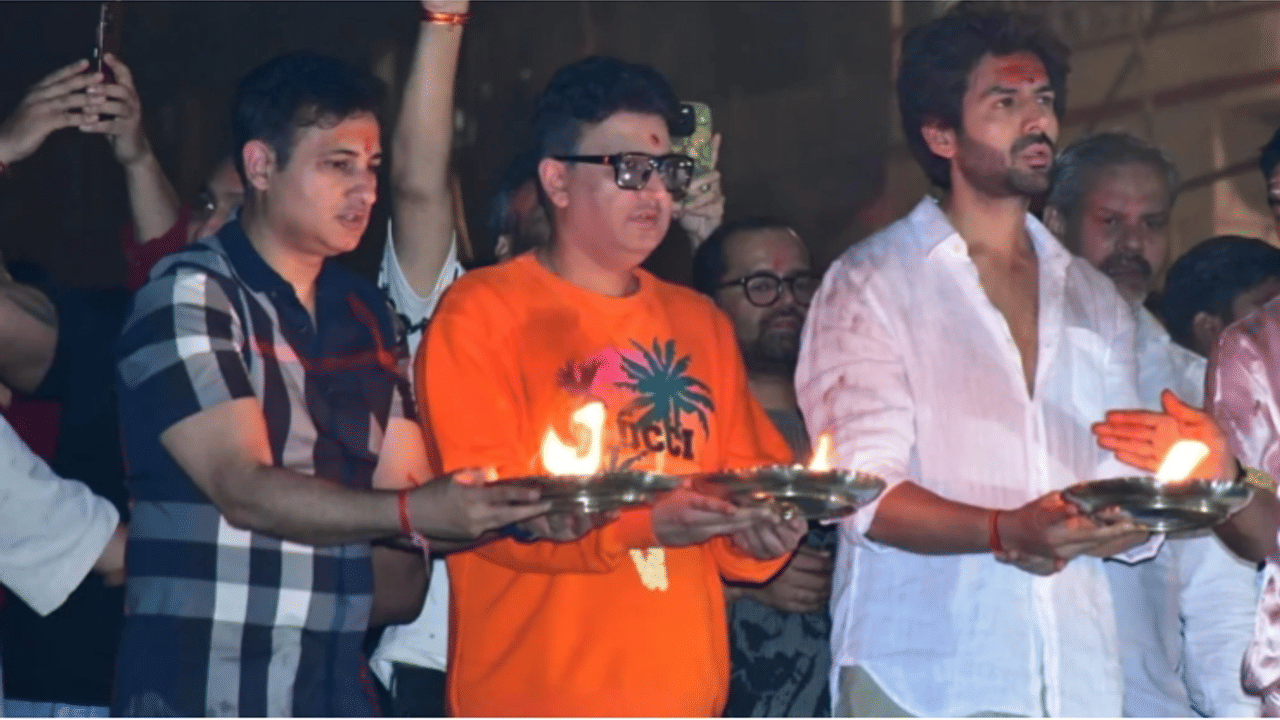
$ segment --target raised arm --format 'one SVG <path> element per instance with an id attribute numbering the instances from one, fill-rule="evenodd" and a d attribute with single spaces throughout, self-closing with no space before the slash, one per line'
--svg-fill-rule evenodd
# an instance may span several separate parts
<path id="1" fill-rule="evenodd" d="M 86 110 L 90 117 L 100 118 L 82 125 L 82 131 L 105 135 L 124 171 L 137 242 L 143 243 L 165 235 L 178 220 L 180 204 L 177 194 L 153 153 L 143 125 L 142 105 L 129 68 L 114 55 L 108 54 L 103 57 L 116 76 L 116 83 L 92 85 L 88 89 L 90 104 Z M 100 119 L 108 115 L 112 119 Z"/>
<path id="2" fill-rule="evenodd" d="M 34 153 L 51 133 L 62 128 L 81 126 L 85 118 L 84 111 L 90 97 L 83 91 L 91 85 L 102 82 L 101 73 L 83 73 L 88 66 L 88 60 L 79 60 L 55 71 L 32 86 L 12 114 L 0 124 L 0 164 L 7 166 L 24 159 Z"/>
<path id="3" fill-rule="evenodd" d="M 449 256 L 454 228 L 453 211 L 448 179 L 451 142 L 454 84 L 463 25 L 427 19 L 455 17 L 467 13 L 469 3 L 464 0 L 423 0 L 424 14 L 392 141 L 391 170 L 392 200 L 392 243 L 402 271 L 414 291 L 424 298 L 432 293 L 441 270 Z"/>

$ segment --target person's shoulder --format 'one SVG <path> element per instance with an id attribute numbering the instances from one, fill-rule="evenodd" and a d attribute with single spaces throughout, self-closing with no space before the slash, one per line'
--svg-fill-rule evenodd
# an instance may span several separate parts
<path id="1" fill-rule="evenodd" d="M 636 272 L 642 276 L 644 282 L 649 285 L 654 295 L 667 305 L 678 305 L 700 313 L 720 313 L 713 300 L 702 293 L 683 285 L 664 280 L 641 268 L 637 268 Z"/>
<path id="2" fill-rule="evenodd" d="M 1250 346 L 1257 348 L 1261 352 L 1265 351 L 1269 357 L 1280 357 L 1280 296 L 1267 303 L 1261 308 L 1228 325 L 1223 331 L 1219 341 L 1219 348 Z"/>
<path id="3" fill-rule="evenodd" d="M 525 254 L 500 263 L 464 272 L 443 294 L 432 320 L 457 315 L 489 314 L 496 311 L 506 314 L 514 313 L 529 304 L 523 300 L 527 295 L 539 292 L 540 283 L 534 282 L 537 268 L 531 265 L 537 262 L 531 255 Z"/>

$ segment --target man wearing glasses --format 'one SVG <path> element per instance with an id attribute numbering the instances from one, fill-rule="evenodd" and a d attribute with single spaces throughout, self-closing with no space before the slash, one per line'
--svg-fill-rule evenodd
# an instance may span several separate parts
<path id="1" fill-rule="evenodd" d="M 694 282 L 698 290 L 711 297 L 733 322 L 752 393 L 790 445 L 799 462 L 810 456 L 810 441 L 797 405 L 794 384 L 800 332 L 811 300 L 818 286 L 805 244 L 788 224 L 767 217 L 733 220 L 718 227 L 699 248 L 694 258 Z M 727 717 L 808 717 L 830 715 L 828 689 L 830 621 L 828 611 L 835 533 L 832 527 L 813 523 L 802 545 L 785 570 L 764 587 L 728 586 L 732 672 Z"/>
<path id="2" fill-rule="evenodd" d="M 671 153 L 668 127 L 677 103 L 666 81 L 649 68 L 597 56 L 558 71 L 538 101 L 533 127 L 540 198 L 551 222 L 551 242 L 498 265 L 466 274 L 443 297 L 414 364 L 422 417 L 444 467 L 467 467 L 482 459 L 504 478 L 548 474 L 541 449 L 549 430 L 578 457 L 591 446 L 599 451 L 602 471 L 633 469 L 682 474 L 789 461 L 792 453 L 750 393 L 731 324 L 704 296 L 659 280 L 639 267 L 669 229 L 673 200 L 689 186 L 693 161 Z M 805 531 L 804 520 L 782 521 L 770 511 L 738 507 L 685 489 L 664 494 L 653 505 L 590 517 L 562 512 L 509 529 L 510 536 L 448 559 L 452 598 L 447 701 L 451 714 L 498 716 L 718 716 L 724 707 L 730 674 L 723 580 L 760 583 L 779 571 Z M 597 430 L 570 418 L 593 405 L 603 423 Z M 528 541 L 529 532 L 558 540 Z"/>

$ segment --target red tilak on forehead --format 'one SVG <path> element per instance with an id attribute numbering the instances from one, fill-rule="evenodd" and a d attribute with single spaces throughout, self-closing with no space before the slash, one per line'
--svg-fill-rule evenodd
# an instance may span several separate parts
<path id="1" fill-rule="evenodd" d="M 781 251 L 775 251 L 771 256 L 770 261 L 771 267 L 777 272 L 781 273 L 787 262 L 787 257 L 785 253 Z"/>
<path id="2" fill-rule="evenodd" d="M 661 139 L 656 134 L 652 134 L 649 136 L 649 140 L 652 145 L 656 147 L 661 145 Z"/>
<path id="3" fill-rule="evenodd" d="M 1038 58 L 1028 55 L 1021 54 L 996 58 L 995 74 L 998 82 L 1011 85 L 1022 84 L 1047 84 L 1048 79 L 1042 63 Z"/>

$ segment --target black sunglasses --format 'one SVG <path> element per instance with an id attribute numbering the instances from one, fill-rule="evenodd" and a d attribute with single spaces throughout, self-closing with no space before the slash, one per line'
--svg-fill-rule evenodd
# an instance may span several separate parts
<path id="1" fill-rule="evenodd" d="M 615 181 L 618 187 L 630 190 L 641 190 L 646 186 L 655 168 L 665 188 L 674 196 L 683 195 L 692 180 L 694 168 L 694 159 L 681 154 L 670 154 L 658 156 L 637 152 L 628 152 L 609 155 L 577 155 L 553 156 L 556 160 L 594 164 L 611 165 L 615 172 Z"/>
<path id="2" fill-rule="evenodd" d="M 801 274 L 783 278 L 771 273 L 762 271 L 723 283 L 718 287 L 742 286 L 747 300 L 756 307 L 768 307 L 774 305 L 780 298 L 784 284 L 789 290 L 797 305 L 807 306 L 812 300 L 820 283 L 818 278 L 810 274 Z"/>

